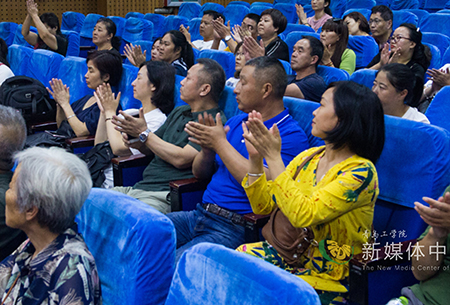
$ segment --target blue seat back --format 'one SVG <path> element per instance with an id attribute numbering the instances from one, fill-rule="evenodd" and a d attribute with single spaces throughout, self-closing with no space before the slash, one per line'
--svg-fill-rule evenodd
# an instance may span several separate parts
<path id="1" fill-rule="evenodd" d="M 220 108 L 224 113 L 227 119 L 229 119 L 234 116 L 238 114 L 243 113 L 238 109 L 238 105 L 236 100 L 236 96 L 233 91 L 234 91 L 234 88 L 227 86 L 225 86 L 218 103 Z"/>
<path id="2" fill-rule="evenodd" d="M 327 87 L 330 83 L 338 81 L 349 80 L 349 73 L 344 70 L 332 67 L 325 66 L 319 65 L 317 68 L 316 72 L 322 77 L 327 85 Z"/>
<path id="3" fill-rule="evenodd" d="M 273 3 L 275 5 L 279 3 L 287 3 L 294 4 L 298 1 L 294 0 L 274 0 Z"/>
<path id="4" fill-rule="evenodd" d="M 142 107 L 141 101 L 135 99 L 133 93 L 133 88 L 131 84 L 136 78 L 139 70 L 140 69 L 136 67 L 128 64 L 123 64 L 123 70 L 121 79 L 117 90 L 121 92 L 121 96 L 120 103 L 123 110 L 134 108 L 138 109 Z"/>
<path id="5" fill-rule="evenodd" d="M 189 24 L 189 20 L 185 17 L 171 15 L 166 17 L 163 24 L 164 32 L 164 33 L 171 30 L 179 30 L 181 24 L 183 24 L 186 28 Z"/>
<path id="6" fill-rule="evenodd" d="M 312 135 L 311 131 L 312 129 L 313 112 L 320 106 L 320 103 L 305 100 L 292 97 L 286 97 L 286 95 L 283 99 L 285 107 L 289 109 L 289 112 L 293 119 L 297 121 L 299 125 L 304 131 L 307 136 L 310 147 L 314 147 L 324 145 L 324 141 L 323 140 Z"/>
<path id="7" fill-rule="evenodd" d="M 236 5 L 227 6 L 224 11 L 223 14 L 225 16 L 226 22 L 230 21 L 230 26 L 232 27 L 235 25 L 241 25 L 242 22 L 244 18 L 249 12 L 249 7 L 242 5 L 234 4 Z"/>
<path id="8" fill-rule="evenodd" d="M 450 37 L 447 36 L 443 34 L 437 33 L 428 32 L 424 32 L 422 37 L 422 42 L 429 43 L 439 48 L 441 55 L 445 55 L 444 54 L 450 45 Z M 443 64 L 447 63 L 448 62 L 443 62 Z"/>
<path id="9" fill-rule="evenodd" d="M 62 34 L 68 39 L 68 45 L 67 49 L 66 56 L 79 56 L 80 40 L 79 32 L 66 30 L 61 30 Z"/>
<path id="10" fill-rule="evenodd" d="M 378 53 L 379 51 L 378 45 L 373 37 L 369 36 L 357 36 L 349 35 L 348 48 L 354 51 L 356 55 L 356 69 L 365 68 Z"/>
<path id="11" fill-rule="evenodd" d="M 191 41 L 199 40 L 203 39 L 201 35 L 200 36 L 199 28 L 201 23 L 201 19 L 203 18 L 197 17 L 199 18 L 194 18 L 189 21 L 189 32 L 191 35 Z"/>
<path id="12" fill-rule="evenodd" d="M 144 19 L 152 22 L 154 27 L 152 41 L 153 41 L 158 37 L 162 37 L 162 35 L 166 32 L 164 28 L 164 22 L 166 17 L 159 14 L 158 14 L 149 13 L 145 14 Z"/>
<path id="13" fill-rule="evenodd" d="M 186 77 L 184 77 L 180 75 L 175 75 L 175 82 L 174 97 L 174 101 L 175 107 L 186 105 L 188 104 L 183 101 L 182 99 L 181 101 L 180 95 L 181 81 Z"/>
<path id="14" fill-rule="evenodd" d="M 374 0 L 348 0 L 346 3 L 346 8 L 347 10 L 351 8 L 360 9 L 360 8 L 367 9 L 371 10 L 376 4 L 376 1 Z M 346 15 L 345 12 L 344 15 Z"/>
<path id="15" fill-rule="evenodd" d="M 146 40 L 137 40 L 132 44 L 141 46 L 141 48 L 142 52 L 146 51 L 146 60 L 151 60 L 151 54 L 153 43 L 152 41 Z M 125 61 L 125 63 L 130 64 L 127 58 Z"/>
<path id="16" fill-rule="evenodd" d="M 423 4 L 423 8 L 430 12 L 435 12 L 443 8 L 445 5 L 447 1 L 448 0 L 422 0 L 425 2 Z"/>
<path id="17" fill-rule="evenodd" d="M 99 18 L 104 17 L 103 15 L 95 14 L 88 14 L 85 19 L 81 30 L 80 33 L 80 37 L 85 38 L 89 40 L 92 40 L 92 36 L 93 30 Z"/>
<path id="18" fill-rule="evenodd" d="M 178 16 L 182 16 L 188 18 L 190 21 L 192 18 L 196 18 L 199 16 L 201 9 L 201 5 L 197 2 L 183 2 L 180 7 L 178 12 Z"/>
<path id="19" fill-rule="evenodd" d="M 26 70 L 25 75 L 36 79 L 42 82 L 44 86 L 48 86 L 50 80 L 57 77 L 60 67 L 61 63 L 64 58 L 65 57 L 53 51 L 38 49 L 34 50 L 30 58 L 29 63 Z"/>
<path id="20" fill-rule="evenodd" d="M 393 11 L 393 31 L 403 23 L 411 23 L 417 26 L 418 24 L 418 17 L 414 14 L 410 12 L 401 10 L 399 11 Z"/>
<path id="21" fill-rule="evenodd" d="M 284 41 L 288 45 L 289 53 L 289 57 L 291 57 L 293 51 L 293 47 L 299 40 L 303 39 L 304 36 L 312 36 L 318 38 L 316 39 L 320 39 L 320 35 L 316 33 L 308 32 L 292 31 L 294 32 L 290 32 L 286 37 Z"/>
<path id="22" fill-rule="evenodd" d="M 19 24 L 16 28 L 15 35 L 13 40 L 13 44 L 25 46 L 32 48 L 35 46 L 30 45 L 24 38 L 21 32 L 22 26 L 22 24 Z M 37 33 L 37 29 L 35 27 L 31 26 L 30 27 L 30 31 Z"/>
<path id="23" fill-rule="evenodd" d="M 379 72 L 377 70 L 367 69 L 361 69 L 356 71 L 350 76 L 350 80 L 360 84 L 364 85 L 370 89 L 372 89 L 374 80 L 375 80 L 377 72 Z"/>
<path id="24" fill-rule="evenodd" d="M 441 63 L 447 64 L 445 63 L 450 63 L 450 48 L 447 48 L 447 49 L 444 54 L 442 58 Z"/>
<path id="25" fill-rule="evenodd" d="M 125 16 L 126 19 L 131 18 L 135 18 L 142 19 L 144 18 L 144 14 L 139 12 L 128 12 Z"/>
<path id="26" fill-rule="evenodd" d="M 123 32 L 122 37 L 125 42 L 129 43 L 133 43 L 137 40 L 150 40 L 153 36 L 153 23 L 147 20 L 131 17 L 127 19 Z"/>
<path id="27" fill-rule="evenodd" d="M 285 70 L 287 75 L 296 75 L 296 72 L 292 70 L 292 68 L 290 62 L 279 59 L 279 60 L 282 64 Z"/>
<path id="28" fill-rule="evenodd" d="M 8 48 L 7 60 L 10 64 L 11 69 L 16 76 L 25 75 L 27 67 L 29 63 L 30 58 L 33 52 L 33 49 L 21 45 L 13 44 Z"/>
<path id="29" fill-rule="evenodd" d="M 357 12 L 361 13 L 368 21 L 370 19 L 371 11 L 370 9 L 362 8 L 349 8 L 351 9 L 347 9 L 343 14 L 343 18 L 344 17 L 350 13 L 353 12 Z"/>
<path id="30" fill-rule="evenodd" d="M 447 1 L 444 6 L 444 9 L 450 9 L 450 1 Z"/>
<path id="31" fill-rule="evenodd" d="M 151 207 L 129 196 L 109 190 L 93 188 L 88 198 L 76 218 L 78 229 L 95 259 L 101 283 L 102 295 L 104 304 L 163 304 L 167 296 L 175 266 L 175 231 L 172 222 L 165 216 Z"/>
<path id="32" fill-rule="evenodd" d="M 257 304 L 261 305 L 278 304 L 293 304 L 301 300 L 302 305 L 320 305 L 319 297 L 313 288 L 303 280 L 290 274 L 282 269 L 250 255 L 232 250 L 220 245 L 209 243 L 200 243 L 189 249 L 183 254 L 177 266 L 165 305 L 192 304 L 215 304 L 219 305 L 232 304 Z"/>
<path id="33" fill-rule="evenodd" d="M 439 69 L 441 66 L 441 53 L 438 47 L 429 43 L 424 42 L 423 44 L 428 46 L 430 49 L 432 56 L 430 64 L 429 69 L 436 68 L 434 69 Z"/>
<path id="34" fill-rule="evenodd" d="M 445 14 L 450 14 L 450 9 L 446 8 L 448 9 L 443 9 L 436 12 L 436 13 Z"/>
<path id="35" fill-rule="evenodd" d="M 74 31 L 78 33 L 80 33 L 81 30 L 83 26 L 85 18 L 86 18 L 84 14 L 77 12 L 67 11 L 62 14 L 61 29 L 62 30 Z"/>
<path id="36" fill-rule="evenodd" d="M 419 7 L 419 1 L 417 0 L 391 0 L 390 6 L 391 10 L 413 9 L 418 9 Z"/>
<path id="37" fill-rule="evenodd" d="M 430 14 L 426 10 L 420 9 L 407 9 L 403 11 L 405 11 L 410 12 L 414 14 L 418 17 L 418 24 L 421 24 L 422 20 L 423 19 Z"/>
<path id="38" fill-rule="evenodd" d="M 15 35 L 18 24 L 17 24 L 13 22 L 0 22 L 0 38 L 1 38 L 5 41 L 8 46 L 12 45 L 14 40 Z"/>
<path id="39" fill-rule="evenodd" d="M 85 58 L 71 56 L 67 56 L 61 63 L 58 75 L 58 78 L 62 80 L 63 84 L 67 85 L 70 90 L 70 104 L 85 96 L 89 94 L 93 94 L 93 89 L 88 88 L 84 77 L 87 72 L 87 66 Z"/>
<path id="40" fill-rule="evenodd" d="M 448 98 L 450 93 L 450 86 L 445 86 L 438 92 L 430 104 L 425 114 L 432 124 L 443 128 L 450 131 L 450 121 L 447 115 L 447 110 L 450 110 L 450 102 Z"/>
<path id="41" fill-rule="evenodd" d="M 315 13 L 310 4 L 306 5 L 303 5 L 304 11 L 307 15 L 307 17 L 311 17 L 315 15 Z"/>
<path id="42" fill-rule="evenodd" d="M 268 8 L 273 8 L 273 4 L 272 3 L 264 2 L 252 2 L 250 6 L 251 9 L 252 6 L 263 5 L 261 6 L 266 6 Z"/>
<path id="43" fill-rule="evenodd" d="M 250 3 L 249 3 L 245 1 L 232 1 L 228 3 L 227 6 L 232 5 L 237 5 L 235 4 L 241 5 L 245 5 L 243 6 L 249 7 L 251 6 Z"/>
<path id="44" fill-rule="evenodd" d="M 226 76 L 227 79 L 233 76 L 235 71 L 235 58 L 233 54 L 234 53 L 223 51 L 222 51 L 206 49 L 201 51 L 200 52 L 198 58 L 209 58 L 213 59 L 219 63 L 221 65 L 225 72 Z"/>
<path id="45" fill-rule="evenodd" d="M 344 0 L 332 0 L 330 4 L 330 8 L 333 14 L 333 17 L 337 18 L 341 18 L 346 9 L 346 1 Z M 310 4 L 311 3 L 310 1 L 306 4 Z"/>
<path id="46" fill-rule="evenodd" d="M 225 9 L 226 8 L 222 5 L 217 3 L 209 2 L 205 2 L 202 6 L 201 11 L 199 15 L 199 17 L 201 17 L 203 16 L 203 12 L 207 10 L 211 10 L 215 11 L 219 13 L 223 13 Z"/>
<path id="47" fill-rule="evenodd" d="M 309 32 L 314 33 L 314 30 L 310 27 L 306 25 L 300 24 L 298 24 L 288 23 L 285 30 L 286 31 L 282 31 L 286 38 L 288 34 L 295 31 L 296 32 L 300 31 L 301 32 Z"/>
<path id="48" fill-rule="evenodd" d="M 433 13 L 422 19 L 420 26 L 420 30 L 423 32 L 432 32 L 444 34 L 450 37 L 450 15 L 446 14 L 441 14 Z"/>
<path id="49" fill-rule="evenodd" d="M 283 13 L 283 14 L 287 19 L 288 23 L 297 23 L 298 21 L 298 17 L 296 11 L 295 3 L 278 3 L 274 5 L 274 9 L 276 9 Z"/>
<path id="50" fill-rule="evenodd" d="M 116 27 L 116 36 L 122 37 L 125 26 L 127 19 L 123 17 L 115 16 L 108 16 L 108 18 L 112 20 L 115 23 Z"/>
<path id="51" fill-rule="evenodd" d="M 251 7 L 250 5 L 249 13 L 253 13 L 259 15 L 264 11 L 271 8 L 265 5 L 252 5 Z"/>

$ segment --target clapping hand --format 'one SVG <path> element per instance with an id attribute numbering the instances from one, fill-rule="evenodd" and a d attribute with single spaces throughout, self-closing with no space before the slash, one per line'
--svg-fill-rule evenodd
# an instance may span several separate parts
<path id="1" fill-rule="evenodd" d="M 63 84 L 61 80 L 59 79 L 54 78 L 49 82 L 51 89 L 51 91 L 47 86 L 46 88 L 49 93 L 57 103 L 58 105 L 62 107 L 68 104 L 70 104 L 70 98 L 69 87 Z"/>
<path id="2" fill-rule="evenodd" d="M 146 61 L 146 53 L 147 51 L 142 52 L 141 46 L 139 45 L 134 46 L 132 43 L 125 45 L 124 52 L 124 54 L 133 66 L 140 67 L 140 65 Z"/>
<path id="3" fill-rule="evenodd" d="M 434 234 L 438 237 L 446 237 L 450 232 L 450 193 L 448 192 L 441 197 L 437 200 L 427 197 L 422 198 L 430 206 L 428 207 L 418 202 L 415 202 L 415 209 L 419 214 L 424 221 L 433 228 Z"/>
<path id="4" fill-rule="evenodd" d="M 122 114 L 123 118 L 115 115 L 112 118 L 112 122 L 115 126 L 116 124 L 115 129 L 120 132 L 125 133 L 134 137 L 139 137 L 140 133 L 145 131 L 147 129 L 147 125 L 144 117 L 143 108 L 140 108 L 139 113 L 139 117 L 137 118 L 127 114 L 123 111 L 119 111 L 120 114 Z"/>
<path id="5" fill-rule="evenodd" d="M 189 140 L 194 143 L 200 145 L 204 149 L 210 150 L 217 151 L 221 143 L 221 141 L 226 140 L 226 135 L 229 129 L 229 126 L 224 127 L 221 118 L 220 113 L 216 113 L 216 121 L 214 122 L 212 115 L 205 113 L 202 117 L 201 113 L 198 118 L 198 122 L 191 121 L 186 124 L 185 131 L 190 135 Z"/>
<path id="6" fill-rule="evenodd" d="M 115 96 L 111 89 L 110 85 L 108 84 L 101 84 L 94 93 L 95 98 L 96 96 L 96 101 L 100 110 L 102 113 L 113 112 L 115 113 L 118 107 L 120 100 L 121 93 L 119 92 L 115 98 Z"/>

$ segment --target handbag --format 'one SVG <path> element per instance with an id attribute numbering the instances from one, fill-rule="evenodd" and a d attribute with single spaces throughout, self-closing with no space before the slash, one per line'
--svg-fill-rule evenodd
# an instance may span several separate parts
<path id="1" fill-rule="evenodd" d="M 301 263 L 301 256 L 308 249 L 311 244 L 318 245 L 314 238 L 314 233 L 311 227 L 297 228 L 293 226 L 289 220 L 277 206 L 272 213 L 268 222 L 262 229 L 262 234 L 268 243 L 273 246 L 278 253 L 286 262 L 288 264 L 294 267 L 298 267 Z M 310 161 L 314 156 L 322 152 L 325 148 L 317 150 L 317 151 L 305 159 L 301 165 L 297 167 L 297 170 L 293 178 L 294 181 L 306 163 Z"/>

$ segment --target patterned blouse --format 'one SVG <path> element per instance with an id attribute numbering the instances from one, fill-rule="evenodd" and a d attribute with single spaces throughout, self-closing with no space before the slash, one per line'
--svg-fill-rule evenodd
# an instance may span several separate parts
<path id="1" fill-rule="evenodd" d="M 254 212 L 258 214 L 269 214 L 276 205 L 281 209 L 295 227 L 306 227 L 311 226 L 319 246 L 315 247 L 311 246 L 302 258 L 302 268 L 293 272 L 317 289 L 321 290 L 347 293 L 346 280 L 349 274 L 348 261 L 352 255 L 356 255 L 362 252 L 362 245 L 367 242 L 365 232 L 370 232 L 373 219 L 374 205 L 379 192 L 377 173 L 373 164 L 368 160 L 355 155 L 341 162 L 330 169 L 318 183 L 316 179 L 316 171 L 318 163 L 324 152 L 319 153 L 306 163 L 294 182 L 293 177 L 303 160 L 320 148 L 315 147 L 301 153 L 289 164 L 285 171 L 273 181 L 267 181 L 264 175 L 248 187 L 248 176 L 242 182 Z"/>
<path id="2" fill-rule="evenodd" d="M 4 300 L 11 287 L 18 276 L 18 280 L 4 304 L 8 305 L 37 304 L 90 304 L 94 305 L 102 304 L 100 283 L 95 262 L 82 237 L 70 228 L 60 235 L 34 258 L 32 258 L 36 248 L 27 240 L 12 254 L 0 263 L 0 291 L 3 291 L 2 300 Z"/>

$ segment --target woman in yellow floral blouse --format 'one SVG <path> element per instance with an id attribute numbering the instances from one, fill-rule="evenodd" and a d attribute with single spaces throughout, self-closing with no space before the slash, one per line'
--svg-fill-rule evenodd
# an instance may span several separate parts
<path id="1" fill-rule="evenodd" d="M 384 118 L 381 104 L 377 96 L 367 88 L 352 82 L 346 81 L 332 84 L 322 96 L 320 107 L 313 112 L 312 134 L 324 140 L 325 147 L 315 147 L 301 153 L 285 169 L 280 154 L 282 142 L 275 124 L 269 131 L 263 124 L 260 114 L 254 112 L 250 114 L 248 122 L 243 124 L 244 135 L 249 153 L 250 165 L 249 172 L 242 182 L 254 212 L 258 214 L 269 214 L 277 205 L 294 227 L 312 227 L 317 245 L 311 245 L 301 258 L 301 267 L 297 268 L 288 264 L 267 241 L 239 246 L 238 250 L 262 258 L 302 278 L 318 291 L 322 304 L 338 304 L 344 300 L 348 287 L 346 281 L 349 273 L 348 262 L 351 257 L 362 252 L 362 246 L 366 241 L 362 233 L 371 230 L 374 206 L 379 190 L 376 170 L 374 164 L 381 154 L 384 143 Z M 295 179 L 293 178 L 298 168 L 308 156 L 314 155 L 312 159 L 305 164 Z M 265 171 L 272 177 L 273 181 L 267 181 Z M 266 161 L 268 168 L 264 168 L 263 159 Z"/>

